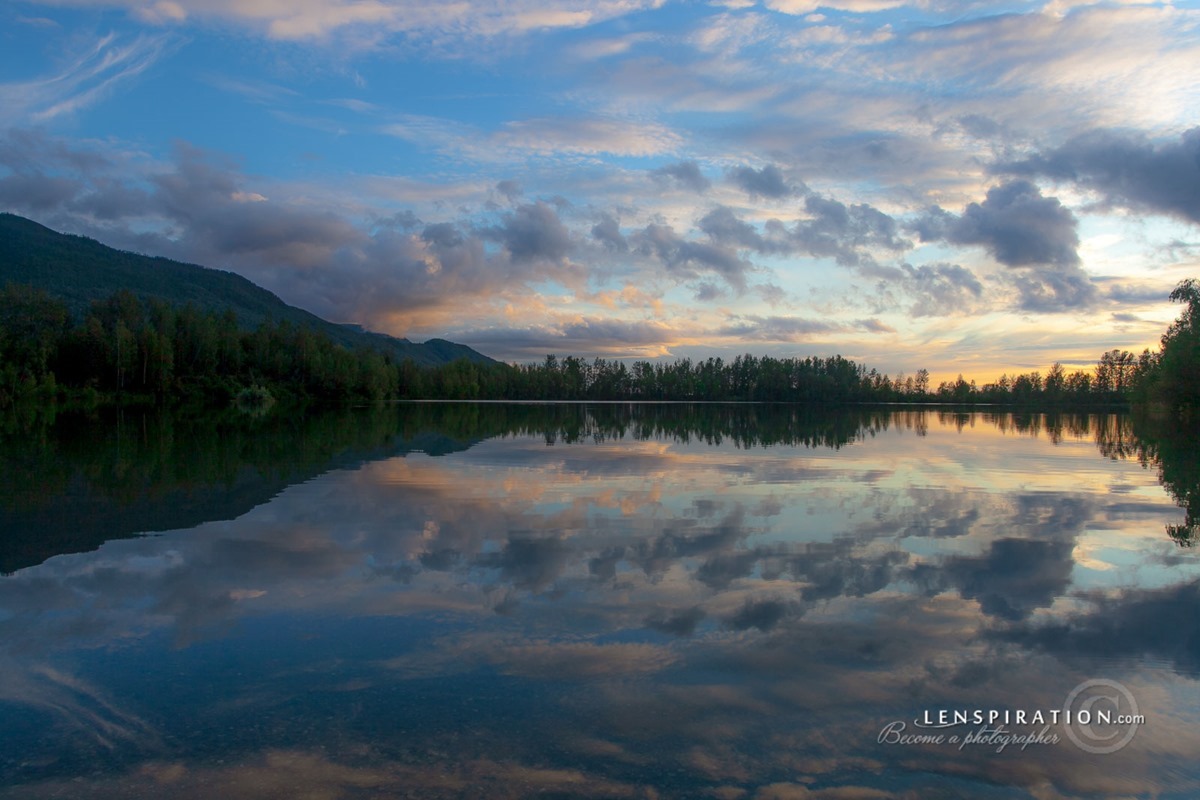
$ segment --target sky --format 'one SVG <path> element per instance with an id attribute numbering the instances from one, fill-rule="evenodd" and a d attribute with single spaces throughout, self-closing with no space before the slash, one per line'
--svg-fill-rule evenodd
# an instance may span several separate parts
<path id="1" fill-rule="evenodd" d="M 448 338 L 507 362 L 540 361 L 547 353 L 621 359 L 841 355 L 893 375 L 928 368 L 935 379 L 978 378 L 1064 366 L 1088 369 L 1106 349 L 1151 349 L 1180 310 L 1166 299 L 1177 282 L 1200 273 L 1200 3 L 987 2 L 811 0 L 589 0 L 421 3 L 398 0 L 54 0 L 0 6 L 0 208 L 116 247 L 235 271 L 319 316 L 414 339 Z"/>

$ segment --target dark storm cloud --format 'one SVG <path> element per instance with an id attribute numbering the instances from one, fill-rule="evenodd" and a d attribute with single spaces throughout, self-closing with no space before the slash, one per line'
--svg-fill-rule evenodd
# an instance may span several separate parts
<path id="1" fill-rule="evenodd" d="M 729 180 L 749 194 L 751 198 L 780 199 L 805 192 L 806 188 L 802 184 L 796 187 L 789 185 L 780 169 L 773 164 L 769 164 L 757 170 L 746 165 L 732 169 L 727 173 Z"/>
<path id="2" fill-rule="evenodd" d="M 709 558 L 696 570 L 696 578 L 709 587 L 715 589 L 725 589 L 734 581 L 749 576 L 762 558 L 762 553 L 756 550 L 721 552 Z"/>
<path id="3" fill-rule="evenodd" d="M 156 208 L 181 227 L 182 233 L 176 243 L 177 249 L 211 255 L 209 262 L 231 256 L 251 256 L 272 262 L 311 267 L 326 263 L 336 250 L 363 242 L 364 234 L 347 221 L 332 213 L 267 201 L 261 197 L 242 192 L 233 165 L 210 158 L 206 152 L 180 142 L 176 145 L 173 169 L 152 175 L 149 180 Z"/>
<path id="4" fill-rule="evenodd" d="M 1039 265 L 1075 266 L 1079 265 L 1077 223 L 1073 214 L 1056 198 L 1043 196 L 1039 188 L 1028 181 L 1018 180 L 990 188 L 983 203 L 970 203 L 959 217 L 937 207 L 931 210 L 913 226 L 923 241 L 944 240 L 953 244 L 983 246 L 999 263 L 1012 267 Z"/>
<path id="5" fill-rule="evenodd" d="M 738 256 L 734 249 L 718 244 L 691 241 L 683 238 L 670 226 L 652 223 L 630 236 L 630 242 L 640 254 L 656 257 L 672 273 L 685 279 L 699 278 L 705 272 L 716 273 L 738 292 L 746 289 L 746 274 L 751 268 L 750 264 Z"/>
<path id="6" fill-rule="evenodd" d="M 669 179 L 698 193 L 702 193 L 711 187 L 711 182 L 703 175 L 696 161 L 684 161 L 666 166 L 652 171 L 651 175 L 658 179 Z"/>
<path id="7" fill-rule="evenodd" d="M 674 520 L 668 523 L 660 534 L 638 540 L 627 549 L 626 561 L 639 567 L 648 575 L 656 575 L 664 572 L 681 559 L 720 555 L 733 549 L 756 530 L 745 523 L 745 509 L 739 505 L 717 523 L 707 527 L 693 525 L 691 520 Z"/>
<path id="8" fill-rule="evenodd" d="M 998 173 L 1068 181 L 1100 193 L 1108 205 L 1166 214 L 1192 222 L 1200 222 L 1200 126 L 1184 132 L 1177 141 L 1154 143 L 1144 136 L 1105 131 L 1097 131 L 1071 139 L 1060 147 L 1022 160 L 998 164 L 993 169 Z"/>
<path id="9" fill-rule="evenodd" d="M 419 562 L 424 568 L 436 571 L 450 571 L 460 564 L 462 560 L 462 554 L 451 548 L 442 548 L 429 552 L 421 553 L 418 557 Z"/>
<path id="10" fill-rule="evenodd" d="M 1040 313 L 1087 307 L 1095 303 L 1098 295 L 1094 285 L 1079 265 L 1077 219 L 1057 198 L 1044 196 L 1037 186 L 1026 180 L 1015 180 L 989 189 L 983 203 L 969 203 L 960 217 L 935 206 L 910 226 L 923 242 L 944 240 L 950 244 L 983 246 L 998 263 L 1014 269 L 1007 279 L 1018 294 L 1018 306 L 1021 310 Z"/>

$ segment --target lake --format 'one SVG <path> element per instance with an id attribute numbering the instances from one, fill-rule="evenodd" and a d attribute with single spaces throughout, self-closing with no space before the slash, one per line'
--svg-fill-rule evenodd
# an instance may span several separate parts
<path id="1" fill-rule="evenodd" d="M 10 417 L 0 438 L 0 798 L 469 798 L 920 798 L 1197 797 L 1200 791 L 1200 562 L 1192 545 L 1200 515 L 1200 457 L 1193 433 L 1110 414 L 1084 416 L 875 409 L 829 412 L 765 405 L 406 404 L 381 410 L 191 419 L 141 413 Z"/>

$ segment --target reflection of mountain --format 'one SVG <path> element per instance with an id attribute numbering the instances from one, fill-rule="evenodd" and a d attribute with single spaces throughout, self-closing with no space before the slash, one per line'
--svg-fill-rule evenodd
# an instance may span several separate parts
<path id="1" fill-rule="evenodd" d="M 93 549 L 106 540 L 150 532 L 189 528 L 207 521 L 235 519 L 288 487 L 331 470 L 414 452 L 437 456 L 458 452 L 492 437 L 515 435 L 543 437 L 545 444 L 659 439 L 709 445 L 732 443 L 738 449 L 782 445 L 837 449 L 899 426 L 923 435 L 934 412 L 942 424 L 967 424 L 969 416 L 938 412 L 858 409 L 827 411 L 781 404 L 608 404 L 411 403 L 388 408 L 305 415 L 274 415 L 257 421 L 230 415 L 179 419 L 165 413 L 140 412 L 88 417 L 62 414 L 57 421 L 6 419 L 0 450 L 0 572 L 10 572 L 59 554 Z M 981 418 L 1003 430 L 1051 437 L 1094 435 L 1103 453 L 1112 457 L 1133 455 L 1164 464 L 1163 480 L 1183 505 L 1200 503 L 1195 449 L 1172 437 L 1137 439 L 1125 418 L 1003 414 Z M 1194 534 L 1197 511 L 1191 509 L 1184 531 Z"/>
<path id="2" fill-rule="evenodd" d="M 433 432 L 422 432 L 409 441 L 399 435 L 399 413 L 394 409 L 275 417 L 259 421 L 233 416 L 176 419 L 167 413 L 129 412 L 88 418 L 63 415 L 53 423 L 19 425 L 11 419 L 0 445 L 0 560 L 0 572 L 9 573 L 59 554 L 91 550 L 108 540 L 144 533 L 189 528 L 208 521 L 234 519 L 268 500 L 287 487 L 326 472 L 417 450 L 438 456 L 471 446 Z"/>

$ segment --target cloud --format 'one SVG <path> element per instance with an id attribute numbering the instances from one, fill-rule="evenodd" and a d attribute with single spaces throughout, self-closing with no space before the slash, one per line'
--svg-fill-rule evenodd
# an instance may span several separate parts
<path id="1" fill-rule="evenodd" d="M 839 331 L 842 327 L 827 321 L 783 316 L 742 316 L 717 329 L 716 334 L 725 337 L 732 337 L 745 340 L 794 342 L 810 340 L 815 335 Z"/>
<path id="2" fill-rule="evenodd" d="M 909 249 L 910 243 L 899 233 L 899 226 L 893 218 L 866 204 L 846 205 L 833 199 L 811 194 L 805 198 L 805 209 L 810 217 L 796 221 L 790 228 L 778 219 L 768 219 L 761 233 L 753 226 L 740 219 L 729 207 L 718 206 L 698 221 L 698 227 L 718 245 L 751 250 L 763 254 L 802 254 L 819 258 L 831 257 L 844 266 L 853 266 L 865 261 L 863 249 L 880 248 L 895 252 Z"/>
<path id="3" fill-rule="evenodd" d="M 488 130 L 447 118 L 400 113 L 379 128 L 381 132 L 448 155 L 484 162 L 516 161 L 524 165 L 531 155 L 547 158 L 559 156 L 616 156 L 647 157 L 673 152 L 683 144 L 683 138 L 662 123 L 614 116 L 536 117 L 506 121 L 494 129 Z"/>
<path id="4" fill-rule="evenodd" d="M 97 40 L 55 74 L 26 81 L 0 83 L 0 123 L 7 125 L 41 124 L 72 114 L 97 102 L 143 73 L 175 47 L 178 40 L 166 35 L 143 35 L 126 42 L 113 33 Z"/>
<path id="5" fill-rule="evenodd" d="M 1163 588 L 1130 590 L 1115 598 L 1096 597 L 1094 610 L 1073 615 L 1067 620 L 1039 624 L 1033 620 L 994 633 L 994 637 L 1052 653 L 1065 660 L 1111 664 L 1114 658 L 1143 663 L 1148 659 L 1169 662 L 1180 674 L 1193 675 L 1200 671 L 1200 631 L 1193 616 L 1179 613 L 1179 609 L 1194 608 L 1200 600 L 1200 584 L 1193 582 Z"/>
<path id="6" fill-rule="evenodd" d="M 541 324 L 519 327 L 460 328 L 453 333 L 454 340 L 470 345 L 501 359 L 521 360 L 538 359 L 548 353 L 558 353 L 608 357 L 652 357 L 666 354 L 670 346 L 681 338 L 681 333 L 663 322 L 613 318 L 583 317 L 560 322 L 551 320 Z"/>
<path id="7" fill-rule="evenodd" d="M 517 261 L 536 260 L 559 262 L 564 260 L 571 248 L 571 236 L 553 208 L 543 202 L 539 201 L 533 204 L 520 205 L 514 212 L 505 215 L 501 226 L 485 230 L 485 235 L 503 244 L 512 258 Z"/>
<path id="8" fill-rule="evenodd" d="M 682 138 L 660 123 L 617 118 L 585 117 L 543 117 L 508 122 L 491 138 L 496 145 L 505 148 L 535 152 L 547 155 L 569 153 L 593 155 L 605 154 L 631 156 L 651 156 L 674 151 L 682 144 Z"/>
<path id="9" fill-rule="evenodd" d="M 746 289 L 746 274 L 753 268 L 748 262 L 739 257 L 734 250 L 720 245 L 688 240 L 682 237 L 669 225 L 651 223 L 641 230 L 633 233 L 629 238 L 631 245 L 641 254 L 654 256 L 667 268 L 669 273 L 685 280 L 694 280 L 706 272 L 715 273 L 721 277 L 733 288 L 740 292 Z"/>
<path id="10" fill-rule="evenodd" d="M 773 628 L 781 622 L 789 613 L 791 606 L 786 602 L 778 600 L 760 600 L 746 603 L 741 609 L 726 620 L 727 625 L 735 630 L 746 630 L 752 628 L 765 632 Z"/>
<path id="11" fill-rule="evenodd" d="M 1029 270 L 1008 275 L 1009 281 L 1017 290 L 1019 297 L 1018 307 L 1022 310 L 1038 313 L 1054 313 L 1069 309 L 1088 308 L 1096 302 L 1098 294 L 1090 278 L 1079 269 L 1065 269 L 1060 271 L 1040 270 Z"/>
<path id="12" fill-rule="evenodd" d="M 795 188 L 788 184 L 781 170 L 775 164 L 769 164 L 757 170 L 747 166 L 742 166 L 731 169 L 728 173 L 729 180 L 748 194 L 751 198 L 780 199 L 805 192 L 806 188 L 801 184 Z"/>
<path id="13" fill-rule="evenodd" d="M 667 178 L 672 179 L 681 185 L 701 194 L 711 187 L 711 181 L 703 175 L 696 161 L 683 161 L 668 165 L 652 171 L 651 174 L 657 178 Z"/>
<path id="14" fill-rule="evenodd" d="M 1072 183 L 1101 194 L 1106 205 L 1121 207 L 1137 211 L 1165 214 L 1193 223 L 1200 223 L 1200 126 L 1184 132 L 1177 141 L 1152 142 L 1146 135 L 1124 134 L 1112 131 L 1096 131 L 1073 138 L 1061 146 L 1025 159 L 1000 163 L 993 168 L 998 173 L 1050 179 Z"/>
<path id="15" fill-rule="evenodd" d="M 516 180 L 507 179 L 498 182 L 495 186 L 496 191 L 510 202 L 515 202 L 517 198 L 522 196 L 523 190 L 520 184 Z"/>
<path id="16" fill-rule="evenodd" d="M 57 208 L 76 197 L 81 187 L 74 181 L 61 177 L 52 177 L 36 172 L 21 174 L 11 174 L 0 179 L 0 201 L 5 207 L 34 212 Z"/>
<path id="17" fill-rule="evenodd" d="M 658 5 L 657 0 L 551 0 L 547 3 L 524 0 L 494 4 L 474 4 L 469 10 L 456 3 L 426 5 L 405 0 L 299 0 L 283 4 L 267 0 L 165 0 L 149 4 L 127 0 L 112 0 L 103 4 L 127 8 L 133 15 L 150 24 L 181 24 L 199 21 L 215 21 L 239 25 L 272 39 L 287 41 L 324 41 L 334 37 L 348 38 L 357 33 L 371 32 L 374 36 L 354 41 L 376 42 L 380 36 L 417 40 L 426 45 L 464 53 L 477 52 L 479 40 L 516 37 L 536 31 L 583 28 Z M 66 0 L 63 5 L 95 6 L 90 0 Z"/>
<path id="18" fill-rule="evenodd" d="M 433 319 L 466 302 L 493 303 L 499 298 L 533 294 L 532 284 L 548 281 L 579 286 L 585 270 L 569 260 L 576 241 L 553 207 L 542 202 L 521 205 L 496 217 L 493 223 L 450 221 L 422 223 L 410 210 L 364 224 L 338 211 L 291 199 L 289 190 L 254 186 L 228 161 L 182 142 L 167 163 L 130 160 L 128 154 L 78 150 L 40 133 L 10 132 L 0 139 L 0 165 L 10 173 L 0 178 L 0 203 L 10 210 L 32 214 L 56 229 L 92 236 L 114 247 L 236 270 L 291 302 L 332 319 L 358 322 L 401 334 L 418 319 Z"/>
<path id="19" fill-rule="evenodd" d="M 957 264 L 938 263 L 916 266 L 906 263 L 895 266 L 886 266 L 873 263 L 859 264 L 858 272 L 865 277 L 876 279 L 876 288 L 881 294 L 879 309 L 893 308 L 905 298 L 912 300 L 907 312 L 913 317 L 946 316 L 973 312 L 985 295 L 983 284 L 973 272 Z"/>
<path id="20" fill-rule="evenodd" d="M 812 218 L 797 222 L 791 236 L 797 247 L 811 255 L 833 257 L 840 264 L 849 266 L 861 263 L 860 248 L 879 247 L 895 252 L 906 250 L 911 246 L 908 240 L 899 235 L 899 227 L 892 217 L 866 204 L 846 205 L 831 198 L 809 195 L 805 200 L 805 208 Z"/>
<path id="21" fill-rule="evenodd" d="M 605 213 L 601 215 L 600 221 L 595 224 L 591 230 L 592 237 L 609 249 L 616 252 L 623 253 L 628 251 L 629 245 L 620 229 L 620 223 L 613 215 Z"/>
<path id="22" fill-rule="evenodd" d="M 1013 621 L 1026 620 L 1037 608 L 1046 608 L 1065 592 L 1072 579 L 1074 539 L 1054 541 L 1019 539 L 999 539 L 990 544 L 986 553 L 980 556 L 954 556 L 943 559 L 937 566 L 918 565 L 913 571 L 914 579 L 934 594 L 951 587 L 956 588 L 964 598 L 977 600 L 983 614 Z"/>
<path id="23" fill-rule="evenodd" d="M 697 626 L 706 616 L 705 612 L 697 605 L 690 608 L 672 611 L 656 611 L 645 619 L 645 624 L 649 627 L 660 632 L 676 636 L 684 637 L 693 635 Z"/>
<path id="24" fill-rule="evenodd" d="M 526 536 L 511 536 L 500 553 L 480 555 L 475 562 L 478 567 L 499 570 L 500 574 L 518 588 L 540 593 L 550 588 L 573 557 L 572 549 L 560 538 L 553 536 Z"/>
<path id="25" fill-rule="evenodd" d="M 1052 312 L 1089 306 L 1096 301 L 1097 293 L 1090 279 L 1081 269 L 1076 217 L 1057 198 L 1043 196 L 1040 189 L 1029 181 L 1019 179 L 990 188 L 983 203 L 972 202 L 957 216 L 938 207 L 929 210 L 911 225 L 922 241 L 943 240 L 951 244 L 982 246 L 998 263 L 1016 270 L 1005 277 L 1019 294 L 1019 309 L 1035 312 Z"/>
<path id="26" fill-rule="evenodd" d="M 766 6 L 774 11 L 791 15 L 803 15 L 815 12 L 819 8 L 825 8 L 854 13 L 869 13 L 883 11 L 907 5 L 908 0 L 766 0 Z"/>
<path id="27" fill-rule="evenodd" d="M 775 251 L 779 246 L 768 241 L 750 224 L 738 218 L 733 210 L 725 206 L 718 206 L 699 220 L 696 225 L 715 242 L 753 250 L 762 253 Z"/>
<path id="28" fill-rule="evenodd" d="M 1038 187 L 1024 179 L 989 188 L 984 203 L 970 203 L 958 217 L 937 208 L 931 210 L 915 227 L 924 242 L 941 238 L 953 244 L 982 246 L 1000 263 L 1011 267 L 1037 265 L 1075 266 L 1079 264 L 1077 222 L 1073 214 L 1055 197 L 1044 197 Z"/>

